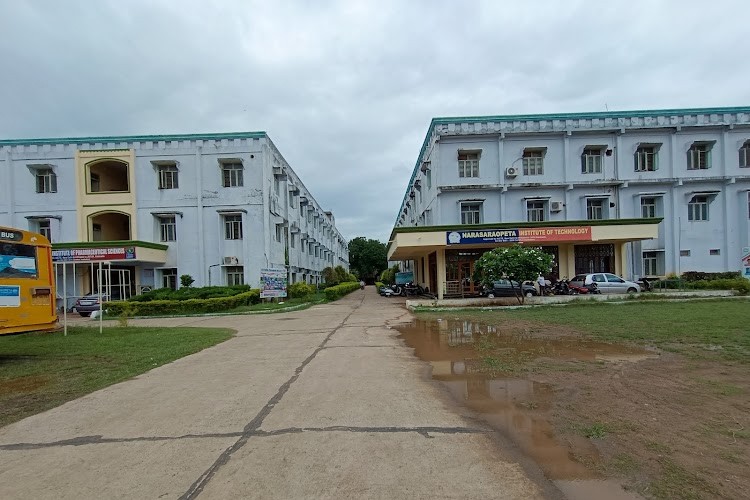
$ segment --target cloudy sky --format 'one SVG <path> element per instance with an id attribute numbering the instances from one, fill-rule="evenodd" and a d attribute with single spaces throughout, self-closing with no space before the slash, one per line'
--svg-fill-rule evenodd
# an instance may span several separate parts
<path id="1" fill-rule="evenodd" d="M 13 138 L 248 131 L 265 130 L 322 206 L 334 211 L 340 231 L 349 239 L 359 236 L 387 240 L 431 117 L 450 116 L 750 105 L 750 67 L 747 63 L 749 1 L 672 1 L 416 1 L 276 1 L 0 0 L 0 138 Z"/>

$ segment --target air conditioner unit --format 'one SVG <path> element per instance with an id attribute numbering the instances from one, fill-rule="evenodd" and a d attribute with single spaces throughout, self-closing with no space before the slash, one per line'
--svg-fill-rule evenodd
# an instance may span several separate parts
<path id="1" fill-rule="evenodd" d="M 558 212 L 562 211 L 563 207 L 563 203 L 558 201 L 554 201 L 550 203 L 550 211 L 553 212 Z"/>
<path id="2" fill-rule="evenodd" d="M 223 264 L 226 265 L 237 265 L 239 262 L 237 257 L 233 256 L 228 256 L 223 258 Z"/>
<path id="3" fill-rule="evenodd" d="M 513 178 L 517 176 L 519 172 L 517 168 L 515 167 L 507 167 L 505 171 L 505 176 L 509 178 Z"/>

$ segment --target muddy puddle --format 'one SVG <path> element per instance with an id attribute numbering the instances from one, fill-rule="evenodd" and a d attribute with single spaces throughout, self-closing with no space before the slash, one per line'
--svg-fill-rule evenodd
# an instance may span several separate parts
<path id="1" fill-rule="evenodd" d="M 640 497 L 624 490 L 617 482 L 605 480 L 574 459 L 572 455 L 599 456 L 596 447 L 584 436 L 563 441 L 556 437 L 549 415 L 556 396 L 553 386 L 531 380 L 525 368 L 531 363 L 549 366 L 579 362 L 634 362 L 659 356 L 652 352 L 636 348 L 538 332 L 503 332 L 502 328 L 475 322 L 447 319 L 419 320 L 395 328 L 419 358 L 432 364 L 432 378 L 441 382 L 457 402 L 475 412 L 492 427 L 514 442 L 523 453 L 534 460 L 550 480 L 570 499 L 631 499 Z"/>

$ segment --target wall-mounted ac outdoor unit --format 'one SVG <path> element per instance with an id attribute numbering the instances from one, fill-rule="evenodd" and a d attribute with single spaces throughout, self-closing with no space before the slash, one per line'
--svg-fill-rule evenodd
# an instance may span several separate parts
<path id="1" fill-rule="evenodd" d="M 237 265 L 239 262 L 237 257 L 233 256 L 227 256 L 223 258 L 223 264 L 226 265 Z"/>
<path id="2" fill-rule="evenodd" d="M 562 211 L 563 207 L 563 203 L 558 201 L 553 201 L 551 202 L 550 203 L 550 211 L 553 212 L 558 212 Z"/>
<path id="3" fill-rule="evenodd" d="M 505 176 L 509 178 L 513 178 L 517 176 L 519 173 L 517 168 L 515 167 L 507 167 L 505 171 Z"/>

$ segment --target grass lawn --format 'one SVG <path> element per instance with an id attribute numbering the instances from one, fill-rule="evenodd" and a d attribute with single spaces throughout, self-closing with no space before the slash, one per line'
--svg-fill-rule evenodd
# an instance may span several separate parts
<path id="1" fill-rule="evenodd" d="M 99 334 L 98 328 L 81 327 L 69 329 L 67 337 L 60 333 L 33 333 L 0 337 L 0 427 L 57 406 L 86 394 L 129 378 L 226 340 L 233 335 L 233 331 L 226 329 L 202 328 L 143 328 L 137 327 L 117 328 L 105 328 L 103 333 Z"/>
<path id="2" fill-rule="evenodd" d="M 226 312 L 232 313 L 259 312 L 283 310 L 296 306 L 301 308 L 301 306 L 309 307 L 321 303 L 326 302 L 325 293 L 315 293 L 317 294 L 302 298 L 295 298 L 291 299 L 285 298 L 280 299 L 284 303 L 274 302 L 260 302 L 262 303 L 246 306 L 241 306 Z"/>
<path id="3" fill-rule="evenodd" d="M 431 313 L 426 310 L 423 314 L 437 317 L 454 316 L 502 326 L 503 322 L 521 320 L 570 327 L 585 335 L 598 340 L 654 345 L 668 350 L 693 355 L 709 352 L 716 352 L 725 359 L 750 365 L 750 300 L 711 300 L 670 302 L 646 301 L 636 301 L 613 304 L 595 302 L 556 306 L 501 310 L 473 310 L 467 309 Z"/>

